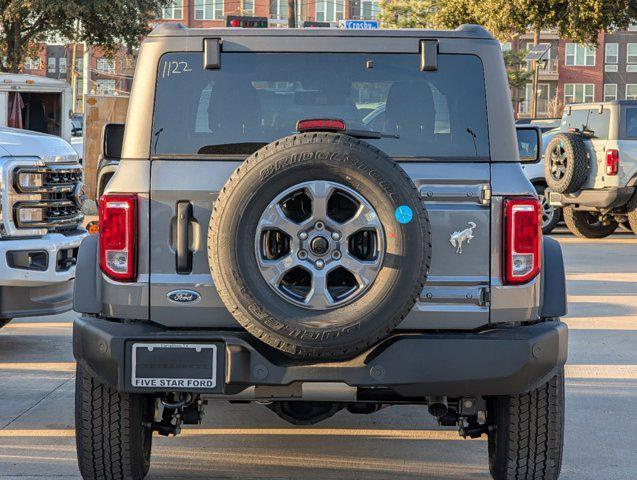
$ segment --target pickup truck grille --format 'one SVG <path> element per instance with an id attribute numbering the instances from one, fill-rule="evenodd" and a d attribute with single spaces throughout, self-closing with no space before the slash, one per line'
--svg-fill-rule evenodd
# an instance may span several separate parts
<path id="1" fill-rule="evenodd" d="M 18 229 L 40 229 L 45 228 L 50 231 L 58 231 L 75 230 L 84 218 L 81 209 L 83 198 L 82 185 L 82 171 L 80 165 L 65 165 L 49 165 L 41 167 L 19 167 L 14 170 L 13 181 L 13 188 L 18 195 L 13 206 L 13 218 L 15 225 Z"/>

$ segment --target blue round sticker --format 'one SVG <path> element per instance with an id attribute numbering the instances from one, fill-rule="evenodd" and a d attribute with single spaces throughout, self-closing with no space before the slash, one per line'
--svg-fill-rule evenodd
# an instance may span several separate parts
<path id="1" fill-rule="evenodd" d="M 398 222 L 402 224 L 409 223 L 413 217 L 413 211 L 409 206 L 403 205 L 397 208 L 395 212 L 395 217 Z"/>

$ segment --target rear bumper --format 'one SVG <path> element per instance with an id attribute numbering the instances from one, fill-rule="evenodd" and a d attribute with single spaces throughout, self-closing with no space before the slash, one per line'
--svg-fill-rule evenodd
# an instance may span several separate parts
<path id="1" fill-rule="evenodd" d="M 635 190 L 631 187 L 612 187 L 598 190 L 582 190 L 575 193 L 567 194 L 549 191 L 549 202 L 551 206 L 561 207 L 573 205 L 576 206 L 596 208 L 616 208 L 624 205 L 629 201 Z"/>
<path id="2" fill-rule="evenodd" d="M 131 348 L 133 342 L 184 343 L 217 343 L 219 347 L 218 388 L 195 390 L 202 393 L 233 395 L 253 386 L 280 386 L 308 382 L 343 383 L 356 388 L 386 388 L 404 397 L 421 397 L 425 395 L 463 396 L 468 395 L 502 395 L 520 393 L 530 390 L 547 381 L 565 363 L 567 355 L 567 326 L 557 320 L 531 326 L 500 328 L 471 333 L 430 333 L 396 334 L 351 360 L 326 363 L 310 363 L 291 360 L 245 333 L 237 332 L 168 330 L 151 324 L 124 324 L 88 317 L 76 319 L 74 326 L 73 346 L 75 358 L 96 377 L 124 392 L 163 391 L 157 388 L 147 389 L 131 386 Z M 165 390 L 180 391 L 179 387 Z"/>

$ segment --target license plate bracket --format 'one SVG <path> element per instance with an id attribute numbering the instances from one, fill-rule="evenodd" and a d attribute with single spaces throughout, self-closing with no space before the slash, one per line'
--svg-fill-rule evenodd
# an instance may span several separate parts
<path id="1" fill-rule="evenodd" d="M 136 388 L 164 391 L 207 391 L 218 390 L 218 371 L 220 362 L 218 356 L 221 350 L 218 344 L 182 343 L 175 342 L 157 343 L 140 342 L 131 344 L 131 387 Z"/>

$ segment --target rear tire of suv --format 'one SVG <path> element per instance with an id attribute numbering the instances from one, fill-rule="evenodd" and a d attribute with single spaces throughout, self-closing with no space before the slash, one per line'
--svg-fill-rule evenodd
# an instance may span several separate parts
<path id="1" fill-rule="evenodd" d="M 120 393 L 115 389 L 101 383 L 78 364 L 76 372 L 76 389 L 75 410 L 77 455 L 80 471 L 84 480 L 108 479 L 113 480 L 142 480 L 149 472 L 152 441 L 153 400 L 145 395 Z"/>
<path id="2" fill-rule="evenodd" d="M 578 211 L 568 207 L 563 210 L 564 220 L 569 230 L 575 235 L 581 238 L 596 238 L 594 239 L 604 238 L 614 233 L 618 226 L 616 219 L 609 219 L 609 223 L 606 225 L 598 221 L 595 214 L 587 211 Z"/>
<path id="3" fill-rule="evenodd" d="M 572 193 L 578 191 L 584 183 L 588 177 L 589 171 L 589 161 L 587 152 L 581 135 L 573 133 L 561 133 L 552 138 L 548 144 L 545 151 L 545 178 L 547 183 L 552 190 L 561 193 Z"/>
<path id="4" fill-rule="evenodd" d="M 629 202 L 627 206 L 627 215 L 628 219 L 627 222 L 630 228 L 635 235 L 637 235 L 637 193 L 635 193 Z"/>
<path id="5" fill-rule="evenodd" d="M 489 466 L 492 477 L 496 480 L 555 480 L 559 477 L 562 460 L 564 428 L 564 372 L 562 368 L 558 374 L 539 388 L 523 394 L 490 398 L 488 402 L 488 414 L 492 419 L 493 430 L 489 432 L 488 440 Z"/>

